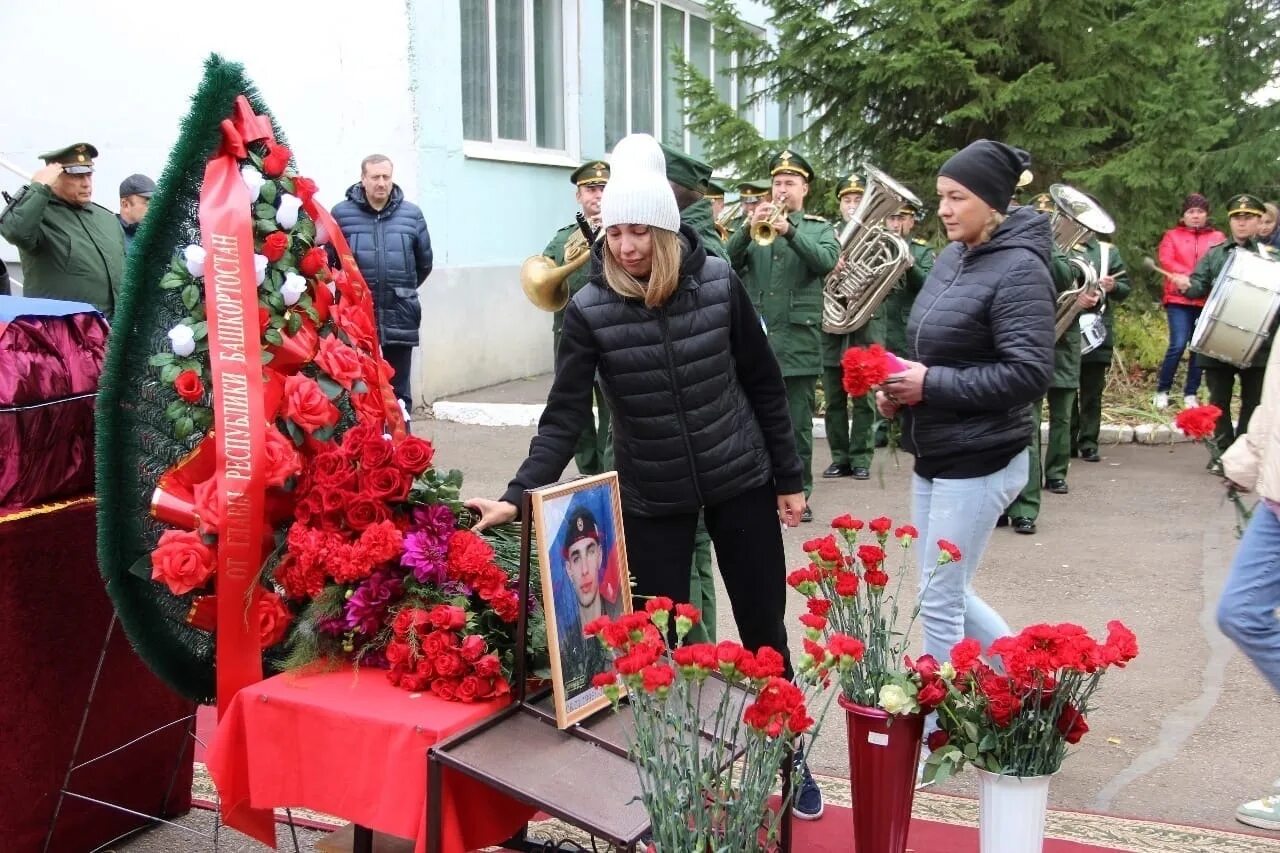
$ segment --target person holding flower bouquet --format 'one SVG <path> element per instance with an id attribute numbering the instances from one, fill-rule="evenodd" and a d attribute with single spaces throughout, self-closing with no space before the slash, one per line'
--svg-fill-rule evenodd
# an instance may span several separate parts
<path id="1" fill-rule="evenodd" d="M 1218 607 L 1216 619 L 1222 632 L 1234 641 L 1265 677 L 1275 691 L 1280 692 L 1280 621 L 1276 615 L 1280 607 L 1280 430 L 1280 350 L 1273 348 L 1268 358 L 1261 399 L 1246 430 L 1220 458 L 1228 486 L 1240 491 L 1255 491 L 1262 499 L 1262 505 L 1254 510 L 1235 555 Z M 1236 818 L 1244 824 L 1280 832 L 1280 793 L 1246 803 L 1237 809 Z"/>
<path id="2" fill-rule="evenodd" d="M 690 570 L 699 511 L 703 512 L 743 644 L 752 651 L 768 646 L 787 656 L 784 621 L 786 568 L 780 524 L 796 527 L 805 508 L 801 464 L 794 439 L 782 373 L 747 293 L 727 263 L 707 253 L 695 231 L 682 225 L 659 145 L 649 134 L 632 134 L 617 144 L 600 209 L 606 237 L 594 246 L 591 278 L 567 306 L 552 388 L 528 456 L 500 500 L 473 499 L 466 503 L 481 514 L 477 530 L 516 519 L 523 492 L 555 481 L 562 474 L 591 411 L 592 379 L 598 374 L 613 417 L 615 459 L 618 466 L 629 561 L 638 597 L 665 596 L 680 604 L 690 601 Z M 795 809 L 802 817 L 817 817 L 822 811 L 821 794 L 806 771 Z"/>
<path id="3" fill-rule="evenodd" d="M 978 140 L 949 159 L 938 174 L 939 215 L 951 242 L 940 254 L 913 306 L 908 324 L 906 369 L 887 377 L 877 395 L 877 406 L 886 419 L 903 412 L 903 446 L 915 455 L 912 518 L 923 542 L 948 540 L 963 554 L 958 564 L 928 581 L 935 563 L 922 549 L 919 555 L 925 653 L 943 661 L 958 640 L 972 636 L 987 644 L 1010 632 L 1007 623 L 973 591 L 972 581 L 998 517 L 1027 482 L 1032 426 L 1026 409 L 1046 393 L 1053 371 L 1054 307 L 1049 220 L 1030 207 L 1017 207 L 1006 215 L 1018 179 L 1030 160 L 1027 153 L 995 141 Z"/>

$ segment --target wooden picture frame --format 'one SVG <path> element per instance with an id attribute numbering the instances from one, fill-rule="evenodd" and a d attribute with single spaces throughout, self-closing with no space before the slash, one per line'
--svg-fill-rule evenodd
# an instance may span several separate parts
<path id="1" fill-rule="evenodd" d="M 618 478 L 614 471 L 532 491 L 532 520 L 536 537 L 557 726 L 562 730 L 610 705 L 609 699 L 591 683 L 594 675 L 612 669 L 612 660 L 597 638 L 581 634 L 582 627 L 598 615 L 607 615 L 615 619 L 633 611 Z"/>

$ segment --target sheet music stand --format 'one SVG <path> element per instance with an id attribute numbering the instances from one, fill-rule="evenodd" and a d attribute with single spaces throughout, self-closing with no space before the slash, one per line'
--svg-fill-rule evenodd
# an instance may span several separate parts
<path id="1" fill-rule="evenodd" d="M 529 696 L 526 677 L 527 607 L 519 615 L 514 678 L 515 702 L 500 713 L 431 747 L 428 751 L 427 853 L 440 853 L 442 820 L 440 794 L 444 767 L 477 778 L 489 786 L 603 840 L 618 850 L 632 850 L 649 828 L 649 819 L 642 802 L 639 778 L 628 755 L 628 736 L 634 725 L 629 704 L 616 712 L 606 710 L 563 730 L 558 730 L 549 687 Z M 519 581 L 521 601 L 529 601 L 532 504 L 530 491 L 522 499 L 522 525 Z M 783 814 L 779 845 L 784 853 L 791 851 L 791 809 Z M 708 713 L 714 713 L 722 693 L 713 692 L 702 699 Z M 709 681 L 737 694 L 747 692 L 714 675 Z M 790 793 L 790 774 L 783 774 L 783 802 Z M 738 759 L 744 749 L 735 743 L 730 750 L 730 761 Z M 707 749 L 712 749 L 711 734 L 704 729 Z"/>

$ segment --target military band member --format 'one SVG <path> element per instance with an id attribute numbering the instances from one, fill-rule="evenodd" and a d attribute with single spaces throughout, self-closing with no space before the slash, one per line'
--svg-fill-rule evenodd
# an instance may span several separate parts
<path id="1" fill-rule="evenodd" d="M 1224 450 L 1233 443 L 1237 435 L 1246 432 L 1252 413 L 1260 402 L 1266 364 L 1277 325 L 1273 322 L 1267 336 L 1249 366 L 1242 369 L 1198 353 L 1193 356 L 1204 370 L 1205 381 L 1209 389 L 1209 402 L 1223 410 L 1216 426 L 1214 437 L 1220 450 Z M 1192 299 L 1203 299 L 1208 297 L 1220 273 L 1233 253 L 1239 251 L 1255 252 L 1273 260 L 1278 255 L 1271 247 L 1258 241 L 1257 236 L 1265 206 L 1261 199 L 1251 194 L 1241 194 L 1232 198 L 1228 207 L 1230 239 L 1210 249 L 1199 261 L 1190 277 L 1190 283 L 1183 295 Z M 1230 406 L 1237 375 L 1240 380 L 1240 411 L 1238 424 L 1232 426 Z"/>
<path id="2" fill-rule="evenodd" d="M 844 353 L 850 346 L 867 346 L 873 343 L 883 343 L 884 330 L 883 313 L 881 309 L 865 324 L 852 332 L 841 334 L 822 332 L 823 385 L 825 404 L 824 423 L 832 462 L 822 473 L 823 478 L 851 477 L 861 480 L 869 479 L 869 469 L 874 451 L 874 431 L 877 418 L 872 393 L 851 399 L 843 388 L 841 360 Z M 843 221 L 847 224 L 864 197 L 865 187 L 861 178 L 854 173 L 838 181 L 836 192 Z M 843 261 L 837 261 L 837 270 Z"/>
<path id="3" fill-rule="evenodd" d="M 1125 300 L 1131 290 L 1125 265 L 1115 245 L 1091 238 L 1084 245 L 1084 256 L 1093 268 L 1099 272 L 1100 294 L 1081 294 L 1078 300 L 1083 309 L 1080 316 L 1091 317 L 1101 314 L 1105 336 L 1101 344 L 1091 351 L 1081 355 L 1080 386 L 1072 418 L 1072 454 L 1088 462 L 1100 462 L 1099 439 L 1103 393 L 1113 353 L 1115 304 Z M 1104 244 L 1107 250 L 1106 270 L 1102 268 L 1102 256 Z"/>
<path id="4" fill-rule="evenodd" d="M 812 490 L 812 426 L 817 380 L 821 372 L 823 281 L 835 265 L 840 249 L 833 226 L 821 217 L 803 213 L 813 171 L 807 161 L 797 153 L 785 149 L 772 160 L 770 170 L 772 178 L 771 201 L 754 209 L 750 221 L 732 235 L 728 246 L 730 257 L 756 307 L 783 372 L 792 422 L 804 471 L 804 490 L 807 499 Z M 765 246 L 753 238 L 752 231 L 770 221 L 777 237 Z M 812 510 L 807 506 L 801 520 L 812 521 Z"/>
<path id="5" fill-rule="evenodd" d="M 710 203 L 712 207 L 713 219 L 717 220 L 723 212 L 725 205 L 725 199 L 726 191 L 722 186 L 712 181 L 708 181 L 706 190 L 704 196 Z"/>
<path id="6" fill-rule="evenodd" d="M 597 386 L 595 399 L 598 424 L 588 422 L 575 449 L 575 462 L 579 472 L 585 475 L 598 474 L 610 469 L 612 456 L 609 413 L 605 399 Z M 570 179 L 576 188 L 575 197 L 583 214 L 594 229 L 599 225 L 601 195 L 610 175 L 608 163 L 601 160 L 590 160 L 571 172 Z M 542 253 L 559 265 L 565 263 L 565 244 L 579 229 L 576 221 L 559 229 Z M 587 263 L 572 273 L 567 280 L 570 298 L 587 283 L 591 264 Z M 554 347 L 558 351 L 564 314 L 562 309 L 554 313 L 553 326 Z"/>
<path id="7" fill-rule="evenodd" d="M 79 143 L 39 155 L 46 163 L 0 214 L 0 235 L 18 248 L 23 274 L 23 295 L 90 303 L 110 319 L 124 275 L 125 257 L 125 237 L 115 213 L 91 201 L 96 147 L 87 143 Z"/>
<path id="8" fill-rule="evenodd" d="M 754 211 L 771 193 L 771 183 L 767 181 L 744 181 L 737 185 L 739 196 L 738 200 L 741 210 L 740 214 L 728 223 L 727 230 L 730 236 L 740 228 L 745 222 L 749 221 Z"/>
<path id="9" fill-rule="evenodd" d="M 1016 532 L 1024 534 L 1035 534 L 1041 503 L 1042 488 L 1056 494 L 1068 494 L 1067 478 L 1070 462 L 1071 418 L 1080 375 L 1080 333 L 1078 323 L 1071 323 L 1054 346 L 1054 371 L 1046 398 L 1033 404 L 1029 413 L 1033 426 L 1027 484 L 1006 512 Z M 1052 251 L 1051 274 L 1057 295 L 1076 287 L 1075 273 L 1066 256 L 1055 246 Z M 1049 438 L 1047 446 L 1041 447 L 1041 417 L 1047 400 L 1049 415 Z M 1047 215 L 1052 212 L 1054 205 L 1048 194 L 1041 194 L 1033 202 L 1037 210 Z"/>

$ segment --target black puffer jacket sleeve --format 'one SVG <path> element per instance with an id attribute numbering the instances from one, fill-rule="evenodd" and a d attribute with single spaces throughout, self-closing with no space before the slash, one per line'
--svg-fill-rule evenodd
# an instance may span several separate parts
<path id="1" fill-rule="evenodd" d="M 1052 375 L 1054 338 L 1054 313 L 1045 309 L 1048 296 L 1046 267 L 1040 259 L 1027 254 L 1021 263 L 1009 269 L 994 291 L 988 315 L 995 356 L 994 362 L 952 366 L 930 366 L 925 376 L 924 403 L 958 410 L 988 410 L 1032 403 L 1044 395 Z"/>
<path id="2" fill-rule="evenodd" d="M 565 312 L 561 339 L 557 352 L 553 383 L 535 436 L 531 441 L 529 454 L 500 499 L 521 508 L 523 491 L 555 483 L 561 477 L 571 458 L 577 441 L 592 414 L 593 389 L 599 356 L 597 344 L 577 304 L 571 300 Z"/>

